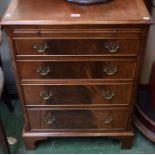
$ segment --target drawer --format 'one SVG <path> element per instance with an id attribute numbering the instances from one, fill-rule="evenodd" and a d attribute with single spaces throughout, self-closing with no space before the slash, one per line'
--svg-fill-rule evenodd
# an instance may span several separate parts
<path id="1" fill-rule="evenodd" d="M 57 129 L 57 130 L 61 129 L 66 130 L 71 130 L 75 129 L 84 130 L 88 129 L 95 130 L 121 130 L 125 130 L 127 126 L 128 118 L 128 109 L 118 109 L 106 108 L 104 109 L 93 109 L 73 110 L 36 110 L 34 109 L 28 110 L 28 114 L 30 125 L 31 130 L 52 130 Z"/>
<path id="2" fill-rule="evenodd" d="M 117 104 L 121 105 L 126 104 L 124 105 L 130 104 L 130 100 L 132 91 L 132 85 L 122 84 L 123 85 L 118 85 L 114 84 L 116 85 L 36 85 L 27 85 L 23 86 L 23 87 L 25 102 L 28 105 L 35 106 L 40 105 L 47 106 L 51 105 L 52 106 L 57 106 L 61 105 L 66 106 L 75 106 L 82 105 L 86 106 L 97 105 L 103 105 L 108 104 L 110 105 Z"/>
<path id="3" fill-rule="evenodd" d="M 139 48 L 139 40 L 137 39 L 54 39 L 56 40 L 48 39 L 19 39 L 15 40 L 15 48 L 16 46 L 17 55 L 106 55 L 113 55 L 120 56 L 125 55 L 132 56 L 136 56 L 138 52 Z"/>
<path id="4" fill-rule="evenodd" d="M 21 79 L 133 79 L 135 71 L 136 63 L 135 61 L 115 60 L 111 60 L 109 61 L 18 61 L 19 63 L 19 67 L 20 71 Z"/>

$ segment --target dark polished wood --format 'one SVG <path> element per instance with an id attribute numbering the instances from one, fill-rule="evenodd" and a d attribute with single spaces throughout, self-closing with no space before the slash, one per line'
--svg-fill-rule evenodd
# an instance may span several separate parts
<path id="1" fill-rule="evenodd" d="M 132 147 L 133 143 L 134 135 L 130 135 L 130 136 L 123 137 L 123 136 L 118 138 L 121 142 L 121 148 L 124 149 L 128 149 L 126 148 L 130 149 Z"/>
<path id="2" fill-rule="evenodd" d="M 153 92 L 154 90 L 152 88 L 153 84 L 152 81 L 154 80 L 153 76 L 151 76 L 150 84 L 151 85 L 141 85 L 139 88 L 137 102 L 135 110 L 134 121 L 135 126 L 139 129 L 141 133 L 151 141 L 155 143 L 155 111 L 152 103 L 153 101 L 152 99 L 154 94 Z M 152 70 L 152 75 L 153 75 L 154 71 L 153 73 L 154 66 Z"/>
<path id="3" fill-rule="evenodd" d="M 112 139 L 116 139 L 120 141 L 121 147 L 123 149 L 130 149 L 132 147 L 134 135 L 132 130 L 126 131 L 121 130 L 121 131 L 110 132 L 100 131 L 82 131 L 78 132 L 77 130 L 67 131 L 59 132 L 61 131 L 49 132 L 32 132 L 28 132 L 24 130 L 24 135 L 23 133 L 25 144 L 27 149 L 34 149 L 37 141 L 44 140 L 49 137 L 111 137 Z"/>
<path id="4" fill-rule="evenodd" d="M 36 141 L 45 139 L 49 137 L 109 137 L 117 139 L 121 141 L 122 148 L 131 148 L 134 135 L 132 128 L 134 103 L 137 86 L 140 76 L 144 54 L 145 45 L 149 24 L 151 24 L 151 19 L 143 0 L 117 0 L 104 4 L 84 6 L 69 3 L 64 0 L 48 0 L 44 1 L 40 0 L 37 1 L 33 0 L 12 0 L 1 22 L 7 32 L 10 44 L 13 65 L 17 82 L 17 86 L 25 121 L 23 135 L 27 150 L 35 147 Z"/>
<path id="5" fill-rule="evenodd" d="M 155 122 L 148 117 L 141 109 L 138 105 L 136 108 L 136 109 L 134 121 L 135 126 L 139 129 L 141 133 L 151 141 L 155 143 Z"/>
<path id="6" fill-rule="evenodd" d="M 25 99 L 27 107 L 28 106 L 36 106 L 40 105 L 47 106 L 57 106 L 61 105 L 65 106 L 71 105 L 69 106 L 88 105 L 86 106 L 93 105 L 95 106 L 100 105 L 111 105 L 115 104 L 124 105 L 129 105 L 132 91 L 132 85 L 126 84 L 118 85 L 120 84 L 102 85 L 51 85 L 47 84 L 49 85 L 24 85 L 23 87 L 23 91 L 25 95 Z M 32 91 L 34 93 L 28 93 Z"/>
<path id="7" fill-rule="evenodd" d="M 100 61 L 64 61 L 66 62 L 60 61 L 56 62 L 48 61 L 28 61 L 24 60 L 26 61 L 18 61 L 19 65 L 19 70 L 21 78 L 22 79 L 49 79 L 64 79 L 68 80 L 73 79 L 133 79 L 135 71 L 136 63 L 134 60 L 125 61 L 125 60 L 120 61 L 122 60 Z"/>
<path id="8" fill-rule="evenodd" d="M 124 39 L 126 38 L 120 39 L 115 37 L 117 39 L 69 39 L 59 40 L 61 39 L 56 40 L 52 39 L 19 39 L 15 40 L 17 55 L 67 55 L 98 55 L 109 56 L 107 55 L 114 56 L 136 56 L 139 50 L 139 39 L 134 39 L 136 38 L 130 39 Z M 112 47 L 111 47 L 109 46 L 113 46 L 113 49 Z"/>
<path id="9" fill-rule="evenodd" d="M 44 137 L 36 137 L 30 136 L 32 137 L 26 137 L 25 135 L 24 140 L 24 141 L 26 149 L 31 150 L 35 148 L 36 144 L 36 142 L 40 140 L 44 140 L 48 138 Z"/>
<path id="10" fill-rule="evenodd" d="M 60 110 L 38 110 L 28 109 L 28 116 L 30 119 L 30 123 L 31 129 L 29 130 L 36 131 L 51 131 L 58 130 L 56 131 L 67 130 L 73 130 L 75 129 L 80 131 L 85 130 L 104 130 L 109 131 L 122 130 L 126 130 L 127 126 L 128 113 L 128 109 L 119 109 L 107 108 L 103 109 L 101 108 L 97 109 L 93 108 L 95 109 L 85 110 L 66 110 L 68 109 Z M 41 118 L 39 119 L 36 118 Z"/>

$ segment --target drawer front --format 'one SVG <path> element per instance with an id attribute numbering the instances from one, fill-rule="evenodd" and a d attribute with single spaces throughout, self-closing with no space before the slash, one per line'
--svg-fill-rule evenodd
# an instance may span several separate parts
<path id="1" fill-rule="evenodd" d="M 28 105 L 34 106 L 41 105 L 47 106 L 51 105 L 56 106 L 62 105 L 64 106 L 68 105 L 72 106 L 85 105 L 83 106 L 96 105 L 103 105 L 107 104 L 111 105 L 116 104 L 130 104 L 131 93 L 132 91 L 132 86 L 123 84 L 121 85 L 86 85 L 88 86 L 82 85 L 32 85 L 27 85 L 23 86 L 23 88 L 25 99 L 25 103 Z"/>
<path id="2" fill-rule="evenodd" d="M 128 109 L 115 109 L 105 108 L 107 109 L 103 109 L 83 110 L 38 110 L 40 111 L 34 110 L 28 110 L 28 114 L 30 123 L 30 126 L 31 130 L 43 129 L 46 130 L 62 129 L 66 130 L 73 129 L 81 130 L 92 129 L 98 130 L 96 129 L 107 130 L 125 130 L 127 126 L 128 116 Z"/>
<path id="3" fill-rule="evenodd" d="M 53 39 L 48 40 L 38 39 L 17 39 L 19 40 L 15 40 L 15 44 L 17 53 L 17 55 L 95 55 L 114 55 L 119 56 L 124 55 L 133 56 L 137 55 L 139 48 L 139 40 L 137 39 L 71 39 L 59 39 L 51 40 Z"/>
<path id="4" fill-rule="evenodd" d="M 135 71 L 136 62 L 134 61 L 121 61 L 116 61 L 71 61 L 65 61 L 67 62 L 59 61 L 60 62 L 46 61 L 19 61 L 19 67 L 20 71 L 21 79 L 133 79 Z"/>

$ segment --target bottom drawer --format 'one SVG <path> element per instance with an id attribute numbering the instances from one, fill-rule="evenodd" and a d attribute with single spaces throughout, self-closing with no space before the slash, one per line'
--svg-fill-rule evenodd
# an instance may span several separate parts
<path id="1" fill-rule="evenodd" d="M 28 114 L 30 123 L 31 130 L 49 130 L 60 129 L 67 130 L 78 129 L 76 130 L 82 129 L 80 130 L 89 129 L 93 129 L 98 130 L 96 129 L 109 130 L 125 130 L 127 126 L 128 116 L 128 109 L 126 108 L 119 109 L 107 108 L 94 108 L 92 109 L 72 110 L 36 110 L 34 109 L 28 110 Z"/>

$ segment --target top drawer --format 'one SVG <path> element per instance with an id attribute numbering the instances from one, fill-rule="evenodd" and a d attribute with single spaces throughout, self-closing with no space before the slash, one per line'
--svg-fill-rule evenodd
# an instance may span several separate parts
<path id="1" fill-rule="evenodd" d="M 15 40 L 15 44 L 17 55 L 94 55 L 113 56 L 136 56 L 138 52 L 139 48 L 139 39 L 131 38 L 133 39 L 17 39 Z"/>

